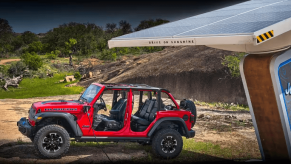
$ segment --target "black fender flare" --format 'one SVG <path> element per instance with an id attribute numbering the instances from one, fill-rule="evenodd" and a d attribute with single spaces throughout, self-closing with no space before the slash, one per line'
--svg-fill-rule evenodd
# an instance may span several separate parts
<path id="1" fill-rule="evenodd" d="M 162 118 L 155 122 L 154 126 L 151 129 L 148 134 L 148 137 L 151 137 L 154 133 L 155 131 L 159 126 L 162 122 L 167 121 L 177 121 L 181 123 L 183 129 L 184 129 L 186 137 L 188 138 L 192 136 L 191 135 L 186 125 L 186 124 L 182 118 L 176 117 L 164 117 L 166 118 Z"/>
<path id="2" fill-rule="evenodd" d="M 76 137 L 81 137 L 83 134 L 79 126 L 76 121 L 75 116 L 69 113 L 50 112 L 47 112 L 43 113 L 37 113 L 35 116 L 34 120 L 35 122 L 39 122 L 44 119 L 47 118 L 61 118 L 65 119 L 71 128 L 73 132 Z M 40 119 L 36 119 L 36 117 L 43 117 Z"/>

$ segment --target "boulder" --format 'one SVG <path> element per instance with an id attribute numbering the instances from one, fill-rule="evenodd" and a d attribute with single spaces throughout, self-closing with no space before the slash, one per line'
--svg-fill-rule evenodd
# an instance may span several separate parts
<path id="1" fill-rule="evenodd" d="M 66 76 L 65 79 L 67 82 L 74 81 L 76 80 L 73 75 L 69 76 Z"/>
<path id="2" fill-rule="evenodd" d="M 88 72 L 86 75 L 86 78 L 92 78 L 93 77 L 93 73 L 92 72 Z"/>
<path id="3" fill-rule="evenodd" d="M 201 114 L 197 117 L 199 118 L 203 118 L 204 116 L 204 114 Z"/>

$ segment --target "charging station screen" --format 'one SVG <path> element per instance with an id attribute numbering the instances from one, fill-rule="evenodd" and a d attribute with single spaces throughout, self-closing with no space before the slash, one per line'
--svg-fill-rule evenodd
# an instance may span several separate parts
<path id="1" fill-rule="evenodd" d="M 279 79 L 281 87 L 281 89 L 287 114 L 290 127 L 291 127 L 290 120 L 291 122 L 291 59 L 288 60 L 282 63 L 279 67 Z"/>

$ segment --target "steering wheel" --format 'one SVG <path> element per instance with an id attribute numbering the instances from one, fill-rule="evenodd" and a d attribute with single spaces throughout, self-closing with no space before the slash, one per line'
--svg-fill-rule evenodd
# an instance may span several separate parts
<path id="1" fill-rule="evenodd" d="M 171 105 L 167 105 L 164 107 L 168 110 L 173 110 L 173 106 Z"/>
<path id="2" fill-rule="evenodd" d="M 107 111 L 107 108 L 104 100 L 101 96 L 100 99 L 101 103 L 104 103 L 104 111 Z"/>

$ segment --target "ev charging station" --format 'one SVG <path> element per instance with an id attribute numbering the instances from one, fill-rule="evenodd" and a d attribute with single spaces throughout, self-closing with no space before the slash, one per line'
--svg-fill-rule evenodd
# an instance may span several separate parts
<path id="1" fill-rule="evenodd" d="M 240 71 L 258 142 L 262 158 L 265 161 L 282 159 L 291 161 L 291 47 L 291 0 L 252 0 L 243 3 L 206 13 L 169 23 L 114 38 L 108 41 L 109 48 L 118 47 L 159 46 L 203 45 L 220 49 L 239 52 L 245 52 L 248 54 L 242 60 L 240 64 Z"/>

